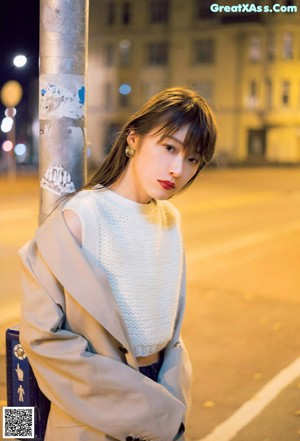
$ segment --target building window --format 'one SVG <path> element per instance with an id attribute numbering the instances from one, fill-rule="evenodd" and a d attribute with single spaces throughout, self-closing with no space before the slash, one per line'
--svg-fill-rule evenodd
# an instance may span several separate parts
<path id="1" fill-rule="evenodd" d="M 120 85 L 119 90 L 119 103 L 120 107 L 124 108 L 129 106 L 130 99 L 129 99 L 132 89 L 129 83 L 124 83 Z"/>
<path id="2" fill-rule="evenodd" d="M 109 1 L 107 4 L 107 24 L 110 26 L 114 25 L 116 20 L 116 6 L 114 1 Z"/>
<path id="3" fill-rule="evenodd" d="M 131 20 L 131 5 L 129 1 L 125 1 L 122 5 L 122 22 L 125 26 L 126 25 L 130 24 Z"/>
<path id="4" fill-rule="evenodd" d="M 104 86 L 104 106 L 105 110 L 112 110 L 113 108 L 113 85 L 110 83 L 106 83 Z"/>
<path id="5" fill-rule="evenodd" d="M 271 79 L 267 78 L 266 81 L 265 85 L 266 87 L 266 106 L 269 110 L 272 106 L 273 96 L 272 83 Z"/>
<path id="6" fill-rule="evenodd" d="M 149 15 L 150 19 L 150 23 L 166 23 L 168 22 L 169 14 L 169 0 L 150 0 L 149 6 L 150 8 L 150 13 Z"/>
<path id="7" fill-rule="evenodd" d="M 290 103 L 290 82 L 288 81 L 283 81 L 281 87 L 281 101 L 284 106 L 288 106 Z"/>
<path id="8" fill-rule="evenodd" d="M 267 45 L 267 58 L 269 61 L 273 61 L 275 59 L 276 45 L 275 35 L 272 33 L 271 32 L 268 36 Z"/>
<path id="9" fill-rule="evenodd" d="M 128 107 L 129 105 L 129 95 L 127 95 L 119 94 L 119 106 L 122 108 Z"/>
<path id="10" fill-rule="evenodd" d="M 261 57 L 261 41 L 259 36 L 255 35 L 254 35 L 250 37 L 249 42 L 249 60 L 252 62 L 256 62 L 260 61 Z"/>
<path id="11" fill-rule="evenodd" d="M 252 80 L 249 82 L 248 91 L 246 103 L 247 107 L 252 108 L 256 107 L 258 103 L 258 86 L 257 81 L 253 80 Z"/>
<path id="12" fill-rule="evenodd" d="M 206 19 L 209 18 L 215 18 L 215 14 L 210 9 L 212 2 L 211 0 L 194 0 L 194 16 L 196 20 Z"/>
<path id="13" fill-rule="evenodd" d="M 212 39 L 206 39 L 204 40 L 197 40 L 193 42 L 193 59 L 194 63 L 204 63 L 206 64 L 213 63 L 215 58 L 215 41 Z"/>
<path id="14" fill-rule="evenodd" d="M 106 66 L 113 66 L 114 62 L 114 47 L 112 43 L 107 43 L 104 48 L 105 52 L 105 62 Z"/>
<path id="15" fill-rule="evenodd" d="M 122 39 L 119 44 L 120 64 L 122 66 L 128 66 L 130 65 L 132 60 L 131 59 L 132 49 L 131 51 L 132 46 L 131 41 L 126 39 Z"/>
<path id="16" fill-rule="evenodd" d="M 152 43 L 148 44 L 147 53 L 147 64 L 152 66 L 159 65 L 166 65 L 168 62 L 168 46 L 166 42 L 159 42 L 157 43 Z"/>
<path id="17" fill-rule="evenodd" d="M 282 57 L 282 59 L 288 60 L 293 59 L 293 37 L 292 33 L 288 32 L 284 32 L 283 35 Z"/>

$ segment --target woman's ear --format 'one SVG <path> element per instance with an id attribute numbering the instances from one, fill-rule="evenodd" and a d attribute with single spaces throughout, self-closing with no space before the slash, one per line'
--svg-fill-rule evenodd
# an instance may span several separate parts
<path id="1" fill-rule="evenodd" d="M 135 130 L 130 130 L 130 131 L 127 137 L 127 143 L 133 147 L 137 147 L 138 137 L 134 131 Z"/>

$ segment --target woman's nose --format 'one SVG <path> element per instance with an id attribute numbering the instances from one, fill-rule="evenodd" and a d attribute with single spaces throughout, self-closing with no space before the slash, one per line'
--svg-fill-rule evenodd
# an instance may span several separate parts
<path id="1" fill-rule="evenodd" d="M 176 177 L 179 177 L 182 173 L 183 169 L 184 159 L 181 155 L 177 155 L 172 162 L 170 168 L 170 174 Z"/>

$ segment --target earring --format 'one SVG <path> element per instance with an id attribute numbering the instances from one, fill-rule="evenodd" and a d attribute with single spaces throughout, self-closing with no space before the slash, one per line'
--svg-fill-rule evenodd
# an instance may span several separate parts
<path id="1" fill-rule="evenodd" d="M 128 158 L 130 158 L 134 157 L 135 153 L 135 149 L 130 145 L 127 145 L 126 150 L 125 148 L 125 153 Z"/>

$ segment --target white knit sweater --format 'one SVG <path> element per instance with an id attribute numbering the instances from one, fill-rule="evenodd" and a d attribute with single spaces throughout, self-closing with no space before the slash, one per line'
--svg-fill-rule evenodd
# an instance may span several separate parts
<path id="1" fill-rule="evenodd" d="M 113 191 L 105 189 L 83 190 L 70 199 L 64 207 L 77 213 L 81 221 L 83 233 L 82 240 L 82 247 L 84 251 L 95 258 L 97 263 L 105 272 L 127 327 L 133 348 L 136 356 L 146 356 L 163 349 L 170 340 L 172 336 L 177 310 L 183 271 L 183 249 L 181 235 L 179 226 L 180 220 L 178 212 L 172 204 L 166 201 L 152 201 L 148 204 L 140 204 L 121 196 Z"/>

